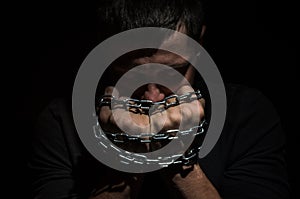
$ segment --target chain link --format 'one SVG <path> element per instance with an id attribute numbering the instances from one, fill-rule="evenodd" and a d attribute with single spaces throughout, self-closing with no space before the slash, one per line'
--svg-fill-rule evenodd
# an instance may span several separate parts
<path id="1" fill-rule="evenodd" d="M 126 108 L 133 108 L 140 109 L 144 111 L 149 111 L 151 107 L 154 107 L 162 105 L 165 109 L 167 109 L 173 106 L 176 106 L 184 102 L 188 102 L 202 98 L 202 95 L 198 89 L 197 91 L 189 92 L 180 96 L 175 94 L 167 97 L 162 100 L 163 101 L 154 102 L 151 100 L 142 100 L 129 98 L 120 100 L 115 97 L 111 95 L 103 95 L 100 100 L 99 103 L 99 107 L 106 106 L 111 106 L 111 104 L 117 105 L 121 105 Z"/>
<path id="2" fill-rule="evenodd" d="M 164 132 L 155 134 L 153 133 L 142 133 L 134 135 L 131 135 L 127 133 L 121 132 L 122 133 L 117 133 L 105 132 L 106 135 L 108 139 L 115 143 L 121 143 L 136 142 L 143 143 L 160 142 L 166 140 L 170 140 L 177 139 L 181 136 L 185 136 L 189 135 L 194 132 L 194 136 L 196 136 L 203 133 L 204 131 L 204 125 L 206 122 L 205 119 L 200 125 L 196 126 L 195 126 L 187 130 L 181 131 L 177 129 L 168 130 Z"/>

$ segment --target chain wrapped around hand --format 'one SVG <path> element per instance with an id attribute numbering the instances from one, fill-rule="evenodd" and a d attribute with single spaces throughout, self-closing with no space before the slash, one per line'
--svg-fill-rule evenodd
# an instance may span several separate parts
<path id="1" fill-rule="evenodd" d="M 103 134 L 104 133 L 107 140 L 108 139 L 113 143 L 126 143 L 130 142 L 141 143 L 149 143 L 165 141 L 171 140 L 178 139 L 182 136 L 194 136 L 194 141 L 197 140 L 198 141 L 199 136 L 204 134 L 206 131 L 207 124 L 206 120 L 202 120 L 199 125 L 191 127 L 192 128 L 186 130 L 172 129 L 168 130 L 164 132 L 154 133 L 140 133 L 133 135 L 126 132 L 99 132 L 99 128 L 94 128 L 95 135 L 97 138 L 104 137 Z M 150 108 L 157 107 L 167 109 L 173 106 L 177 106 L 183 103 L 190 102 L 194 100 L 198 100 L 202 98 L 202 95 L 198 89 L 197 91 L 191 92 L 181 95 L 171 95 L 167 97 L 163 100 L 158 102 L 154 102 L 150 100 L 141 100 L 129 98 L 120 100 L 111 95 L 103 95 L 97 105 L 98 111 L 103 106 L 120 105 L 126 109 L 133 108 L 140 109 L 143 111 L 149 111 Z M 162 164 L 162 166 L 167 166 L 171 164 L 176 164 L 189 165 L 193 164 L 197 161 L 199 149 L 200 150 L 202 146 L 197 143 L 193 142 L 192 147 L 186 151 L 183 155 L 181 153 L 180 155 L 176 154 L 170 157 L 169 156 L 170 161 L 165 157 L 165 164 Z M 127 162 L 133 161 L 137 161 L 138 158 L 129 155 L 123 157 Z M 150 163 L 156 162 L 152 160 L 148 162 Z M 175 160 L 174 162 L 174 157 L 179 157 Z M 111 145 L 110 147 L 116 147 Z M 147 162 L 147 158 L 145 161 Z M 142 156 L 138 157 L 141 158 Z"/>
<path id="2" fill-rule="evenodd" d="M 143 100 L 128 98 L 120 100 L 111 95 L 103 95 L 100 100 L 98 106 L 99 108 L 103 106 L 120 105 L 121 105 L 125 108 L 134 108 L 141 109 L 145 111 L 149 110 L 152 107 L 163 106 L 164 109 L 167 109 L 173 106 L 176 106 L 184 102 L 189 102 L 195 100 L 201 99 L 202 95 L 198 89 L 197 91 L 191 92 L 181 95 L 171 95 L 165 98 L 162 101 L 154 102 L 151 100 Z"/>

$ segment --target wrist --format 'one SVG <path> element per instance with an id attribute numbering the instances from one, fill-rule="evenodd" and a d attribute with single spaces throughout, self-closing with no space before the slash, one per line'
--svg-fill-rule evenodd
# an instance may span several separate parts
<path id="1" fill-rule="evenodd" d="M 183 198 L 190 199 L 188 198 L 195 199 L 220 199 L 220 197 L 217 191 L 198 164 L 193 164 L 195 165 L 187 166 L 181 166 L 177 168 L 177 172 L 175 174 L 174 172 L 172 176 L 166 176 L 167 183 L 171 189 L 175 190 L 180 193 L 183 197 Z M 170 177 L 170 180 L 168 180 L 168 177 Z"/>

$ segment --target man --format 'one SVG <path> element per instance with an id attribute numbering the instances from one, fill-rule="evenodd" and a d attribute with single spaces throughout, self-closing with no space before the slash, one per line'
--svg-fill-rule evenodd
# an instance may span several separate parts
<path id="1" fill-rule="evenodd" d="M 33 191 L 35 198 L 185 198 L 206 198 L 288 198 L 289 194 L 284 157 L 284 141 L 278 117 L 269 102 L 257 91 L 236 85 L 226 85 L 228 111 L 225 125 L 219 140 L 210 153 L 206 157 L 186 165 L 182 164 L 173 164 L 155 172 L 136 174 L 121 172 L 108 167 L 95 160 L 86 150 L 79 138 L 73 123 L 69 102 L 58 100 L 52 103 L 42 114 L 37 127 L 32 156 L 29 165 L 33 175 Z M 145 133 L 154 134 L 174 129 L 186 129 L 190 123 L 198 123 L 210 115 L 207 108 L 209 100 L 197 98 L 194 89 L 203 89 L 203 84 L 197 84 L 198 77 L 193 66 L 180 56 L 170 52 L 158 49 L 142 49 L 123 55 L 112 63 L 101 79 L 99 85 L 99 95 L 112 95 L 119 99 L 133 98 L 139 100 L 151 100 L 151 102 L 159 102 L 174 94 L 181 95 L 192 93 L 193 99 L 188 102 L 179 104 L 160 111 L 143 109 L 134 107 L 128 110 L 114 105 L 109 106 L 96 104 L 99 124 L 104 131 L 109 132 L 125 131 L 131 134 Z M 168 1 L 148 0 L 143 1 L 135 0 L 116 0 L 102 3 L 99 12 L 101 37 L 105 38 L 126 30 L 142 27 L 160 27 L 172 29 L 185 34 L 200 42 L 204 33 L 202 5 L 196 0 L 185 1 L 181 0 Z M 154 82 L 139 86 L 130 96 L 124 90 L 135 85 L 130 81 L 126 84 L 116 85 L 120 78 L 133 69 L 139 66 L 153 63 L 163 64 L 168 66 L 183 76 L 182 81 L 177 81 L 173 86 L 167 87 Z M 115 144 L 121 148 L 139 153 L 154 151 L 169 143 L 147 143 L 133 143 Z M 175 42 L 176 38 L 169 37 L 161 45 L 182 45 Z M 141 70 L 138 75 L 154 76 L 163 72 L 159 69 L 151 74 Z M 200 141 L 192 144 L 199 147 Z M 165 73 L 164 77 L 168 79 L 169 73 Z"/>

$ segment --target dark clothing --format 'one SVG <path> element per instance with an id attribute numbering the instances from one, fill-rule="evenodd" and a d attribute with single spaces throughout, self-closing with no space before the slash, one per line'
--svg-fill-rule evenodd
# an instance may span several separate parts
<path id="1" fill-rule="evenodd" d="M 279 118 L 270 102 L 259 92 L 255 90 L 236 85 L 231 85 L 226 88 L 228 105 L 226 122 L 220 138 L 211 152 L 204 158 L 199 160 L 199 164 L 206 175 L 218 191 L 222 198 L 239 199 L 282 199 L 289 198 L 289 189 L 285 161 L 285 138 L 281 128 Z M 34 139 L 32 156 L 29 165 L 33 178 L 33 192 L 36 199 L 86 198 L 99 180 L 105 171 L 105 167 L 88 153 L 79 138 L 75 129 L 72 117 L 71 104 L 65 101 L 56 100 L 42 113 L 37 126 L 37 131 Z M 147 173 L 143 186 L 141 198 L 163 198 L 166 192 L 157 172 Z"/>

